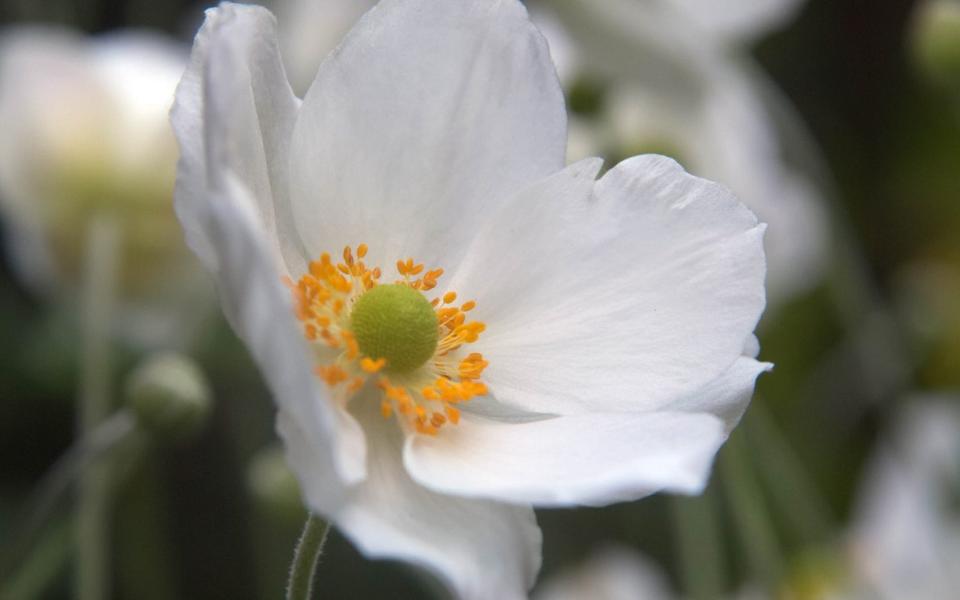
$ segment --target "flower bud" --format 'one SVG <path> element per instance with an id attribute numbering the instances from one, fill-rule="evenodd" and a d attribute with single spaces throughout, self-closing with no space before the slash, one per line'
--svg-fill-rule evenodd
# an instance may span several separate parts
<path id="1" fill-rule="evenodd" d="M 164 438 L 173 439 L 182 439 L 198 431 L 211 411 L 211 392 L 206 378 L 193 361 L 178 354 L 158 354 L 149 358 L 137 367 L 126 382 L 125 399 L 128 405 L 135 413 L 139 423 L 143 428 Z"/>
<path id="2" fill-rule="evenodd" d="M 259 451 L 253 458 L 248 469 L 247 483 L 251 494 L 260 506 L 273 517 L 294 522 L 303 520 L 304 510 L 299 485 L 294 475 L 286 463 L 282 449 L 276 446 L 269 446 Z"/>
<path id="3" fill-rule="evenodd" d="M 956 90 L 960 90 L 960 0 L 927 0 L 918 5 L 914 18 L 912 38 L 914 56 L 921 71 L 927 78 L 937 84 L 949 86 Z"/>

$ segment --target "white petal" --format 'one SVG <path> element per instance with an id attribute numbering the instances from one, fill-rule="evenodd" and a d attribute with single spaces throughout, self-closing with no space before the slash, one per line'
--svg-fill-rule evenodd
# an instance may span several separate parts
<path id="1" fill-rule="evenodd" d="M 397 423 L 379 416 L 377 396 L 367 393 L 351 400 L 368 436 L 367 480 L 351 488 L 341 509 L 333 514 L 327 513 L 341 530 L 368 556 L 398 559 L 420 565 L 432 571 L 456 592 L 457 597 L 476 600 L 492 598 L 517 599 L 526 597 L 525 592 L 532 586 L 540 566 L 541 535 L 531 508 L 437 494 L 419 485 L 406 474 L 401 458 L 403 436 Z M 314 509 L 323 510 L 322 500 L 329 500 L 329 492 L 320 489 L 321 499 L 317 502 L 309 491 L 324 486 L 321 479 L 306 483 L 307 498 Z"/>
<path id="2" fill-rule="evenodd" d="M 504 203 L 518 188 L 563 167 L 565 146 L 565 115 L 561 91 L 544 40 L 529 21 L 524 7 L 514 0 L 463 2 L 427 0 L 386 0 L 364 16 L 336 51 L 322 65 L 316 80 L 308 93 L 295 128 L 292 150 L 292 190 L 297 224 L 312 256 L 362 242 L 370 244 L 370 263 L 392 264 L 395 259 L 410 256 L 441 266 L 452 264 L 471 236 L 477 216 Z"/>
<path id="3" fill-rule="evenodd" d="M 765 239 L 769 274 L 767 286 L 771 303 L 808 289 L 819 282 L 827 254 L 827 220 L 821 201 L 812 185 L 784 161 L 784 145 L 776 127 L 762 77 L 741 65 L 728 62 L 718 64 L 704 80 L 698 95 L 682 99 L 642 82 L 617 86 L 610 96 L 607 127 L 616 148 L 633 148 L 650 142 L 665 144 L 690 173 L 711 179 L 728 187 L 769 226 Z"/>
<path id="4" fill-rule="evenodd" d="M 296 276 L 304 270 L 304 253 L 292 220 L 288 199 L 288 145 L 299 105 L 286 80 L 280 58 L 273 16 L 263 8 L 225 3 L 207 11 L 207 18 L 196 39 L 190 65 L 177 91 L 177 101 L 171 113 L 175 131 L 181 146 L 181 161 L 178 167 L 177 209 L 186 230 L 188 243 L 209 266 L 210 250 L 202 232 L 196 231 L 196 219 L 182 218 L 203 201 L 191 197 L 208 180 L 215 182 L 229 170 L 249 192 L 254 202 L 250 207 L 271 243 L 277 263 Z"/>
<path id="5" fill-rule="evenodd" d="M 324 58 L 335 48 L 361 15 L 375 5 L 374 0 L 285 0 L 276 6 L 279 25 L 279 31 L 284 63 L 295 92 L 299 95 L 305 93 L 315 78 L 319 67 Z"/>
<path id="6" fill-rule="evenodd" d="M 278 412 L 276 424 L 277 431 L 284 443 L 286 461 L 296 476 L 306 503 L 315 513 L 327 516 L 334 514 L 348 501 L 348 490 L 331 461 L 327 459 L 329 448 L 310 431 L 306 431 L 299 424 L 299 419 L 281 408 Z"/>
<path id="7" fill-rule="evenodd" d="M 737 424 L 748 406 L 752 397 L 756 378 L 762 373 L 773 369 L 773 364 L 758 361 L 748 356 L 742 356 L 721 375 L 698 390 L 669 405 L 669 409 L 713 414 L 724 420 L 725 430 L 728 434 Z M 757 344 L 754 336 L 750 336 L 746 347 L 751 348 Z"/>
<path id="8" fill-rule="evenodd" d="M 364 478 L 365 447 L 363 433 L 354 419 L 344 411 L 336 407 L 327 390 L 313 372 L 312 354 L 294 318 L 289 293 L 280 283 L 280 275 L 252 215 L 242 210 L 253 201 L 242 197 L 247 193 L 228 173 L 224 192 L 215 189 L 209 192 L 210 211 L 206 227 L 212 246 L 216 249 L 219 267 L 215 274 L 222 307 L 238 336 L 243 339 L 258 365 L 281 411 L 285 411 L 309 437 L 318 450 L 312 459 L 319 464 L 331 461 L 334 465 L 323 467 L 324 472 L 337 472 L 345 485 Z"/>
<path id="9" fill-rule="evenodd" d="M 466 261 L 454 274 L 452 287 L 479 302 L 474 313 L 488 328 L 471 350 L 482 352 L 490 364 L 483 376 L 497 400 L 534 412 L 551 413 L 615 410 L 652 410 L 693 392 L 719 375 L 740 356 L 764 306 L 762 225 L 722 187 L 684 173 L 674 161 L 661 157 L 642 155 L 619 164 L 597 182 L 590 196 L 590 176 L 580 163 L 530 188 L 510 203 L 477 238 Z"/>
<path id="10" fill-rule="evenodd" d="M 555 15 L 548 10 L 542 10 L 542 5 L 537 5 L 531 8 L 531 17 L 539 30 L 547 39 L 551 56 L 561 82 L 565 87 L 573 83 L 583 66 L 580 62 L 579 54 L 573 41 Z"/>
<path id="11" fill-rule="evenodd" d="M 743 356 L 722 375 L 695 392 L 669 405 L 668 412 L 640 413 L 602 413 L 566 416 L 529 422 L 495 420 L 465 412 L 460 424 L 443 429 L 437 437 L 417 436 L 408 440 L 404 459 L 411 474 L 425 485 L 443 492 L 546 505 L 601 504 L 633 499 L 662 490 L 696 494 L 706 483 L 713 457 L 750 402 L 756 377 L 771 366 Z"/>
<path id="12" fill-rule="evenodd" d="M 637 148 L 664 147 L 692 174 L 709 178 L 731 189 L 769 228 L 765 238 L 770 274 L 767 287 L 771 304 L 812 287 L 820 281 L 828 254 L 828 219 L 817 188 L 790 160 L 810 153 L 788 146 L 798 134 L 784 126 L 792 112 L 761 73 L 742 57 L 718 50 L 715 36 L 698 34 L 697 18 L 677 8 L 702 8 L 705 15 L 716 9 L 729 17 L 755 10 L 758 15 L 776 7 L 797 4 L 792 0 L 763 0 L 753 3 L 746 0 L 684 0 L 675 3 L 646 0 L 556 0 L 550 3 L 578 46 L 585 70 L 608 81 L 604 112 L 595 125 L 594 137 L 604 141 L 604 149 L 620 156 L 636 153 Z"/>
<path id="13" fill-rule="evenodd" d="M 364 477 L 364 449 L 360 428 L 347 414 L 336 411 L 312 371 L 311 356 L 293 316 L 289 294 L 281 285 L 281 271 L 273 232 L 268 168 L 264 163 L 252 164 L 250 160 L 268 155 L 275 132 L 265 132 L 258 151 L 234 146 L 247 138 L 233 134 L 284 120 L 266 118 L 265 111 L 253 112 L 258 87 L 243 77 L 247 73 L 267 74 L 251 65 L 280 65 L 271 44 L 243 48 L 241 54 L 231 54 L 239 42 L 234 36 L 270 36 L 272 25 L 268 14 L 260 8 L 225 5 L 211 11 L 195 47 L 190 66 L 179 89 L 171 120 L 183 151 L 178 168 L 176 207 L 192 247 L 215 277 L 223 310 L 238 335 L 245 341 L 280 406 L 322 451 L 317 454 L 316 461 L 331 461 L 345 483 Z M 225 70 L 229 67 L 240 80 L 231 80 Z M 236 175 L 236 169 L 248 168 L 243 177 Z M 224 94 L 235 94 L 236 106 Z M 256 53 L 274 54 L 272 60 Z M 250 101 L 242 111 L 243 97 Z M 238 119 L 225 124 L 224 117 Z"/>
<path id="14" fill-rule="evenodd" d="M 775 110 L 790 115 L 791 108 L 778 98 L 771 85 L 759 72 L 744 65 L 730 63 L 715 68 L 710 84 L 705 90 L 697 131 L 690 131 L 686 137 L 696 164 L 689 165 L 692 171 L 728 186 L 769 226 L 765 241 L 770 268 L 767 288 L 772 300 L 780 300 L 809 289 L 819 282 L 826 265 L 828 250 L 828 221 L 822 198 L 809 180 L 788 162 L 785 135 L 779 130 Z"/>
<path id="15" fill-rule="evenodd" d="M 636 499 L 663 490 L 682 493 L 699 493 L 705 485 L 715 453 L 726 437 L 722 422 L 712 415 L 679 412 L 623 413 L 606 412 L 566 416 L 525 423 L 503 423 L 464 415 L 458 425 L 445 428 L 436 436 L 411 436 L 404 453 L 407 469 L 417 481 L 440 492 L 546 506 L 601 505 Z"/>

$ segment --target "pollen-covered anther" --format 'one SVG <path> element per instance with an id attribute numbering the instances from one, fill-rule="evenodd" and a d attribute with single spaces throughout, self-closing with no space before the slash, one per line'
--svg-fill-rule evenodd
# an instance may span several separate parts
<path id="1" fill-rule="evenodd" d="M 382 358 L 376 359 L 375 360 L 368 357 L 362 357 L 360 364 L 362 369 L 368 373 L 375 373 L 381 370 L 386 365 L 386 359 Z"/>
<path id="2" fill-rule="evenodd" d="M 318 348 L 317 357 L 325 363 L 316 367 L 315 373 L 345 401 L 361 390 L 372 377 L 381 392 L 380 411 L 384 418 L 396 416 L 419 434 L 436 435 L 444 425 L 459 423 L 461 414 L 455 405 L 487 393 L 487 388 L 479 379 L 488 363 L 480 353 L 461 354 L 460 347 L 476 341 L 485 328 L 483 322 L 467 320 L 467 313 L 477 306 L 473 299 L 456 306 L 458 294 L 452 290 L 430 300 L 421 294 L 436 287 L 444 269 L 430 269 L 410 258 L 398 260 L 395 265 L 401 278 L 392 284 L 380 284 L 381 268 L 366 266 L 368 245 L 343 248 L 341 262 L 335 262 L 327 252 L 309 264 L 307 271 L 297 282 L 285 277 L 284 282 L 291 291 L 294 315 L 302 322 L 304 337 Z"/>
<path id="3" fill-rule="evenodd" d="M 466 379 L 475 379 L 479 378 L 483 371 L 488 365 L 488 361 L 484 360 L 481 354 L 477 353 L 471 353 L 461 361 L 458 367 L 458 372 L 461 378 Z"/>

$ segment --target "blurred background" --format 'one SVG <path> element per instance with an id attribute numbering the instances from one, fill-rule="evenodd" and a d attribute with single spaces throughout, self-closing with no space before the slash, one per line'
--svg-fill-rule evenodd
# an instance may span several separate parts
<path id="1" fill-rule="evenodd" d="M 604 508 L 537 511 L 545 535 L 540 597 L 607 597 L 949 598 L 960 582 L 960 270 L 960 3 L 949 0 L 707 2 L 695 0 L 528 1 L 551 46 L 571 112 L 569 159 L 598 154 L 612 161 L 646 150 L 675 156 L 689 170 L 727 184 L 768 223 L 769 305 L 758 331 L 762 357 L 777 367 L 760 378 L 752 406 L 719 455 L 710 487 L 701 498 L 654 497 Z M 305 514 L 276 442 L 272 403 L 249 357 L 221 317 L 210 284 L 185 247 L 170 204 L 176 151 L 165 115 L 206 3 L 184 0 L 0 0 L 0 426 L 0 598 L 279 598 Z M 267 5 L 277 13 L 292 85 L 303 94 L 322 56 L 370 3 L 357 0 L 275 1 Z M 320 568 L 321 598 L 430 598 L 444 595 L 431 577 L 401 564 L 367 560 L 334 532 Z M 84 560 L 105 565 L 106 582 L 77 576 Z"/>

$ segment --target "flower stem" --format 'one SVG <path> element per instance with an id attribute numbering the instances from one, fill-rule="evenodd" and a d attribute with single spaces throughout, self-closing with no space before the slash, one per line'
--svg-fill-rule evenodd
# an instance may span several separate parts
<path id="1" fill-rule="evenodd" d="M 0 581 L 11 577 L 19 562 L 24 560 L 33 546 L 38 535 L 44 527 L 72 482 L 76 479 L 97 460 L 123 444 L 135 432 L 135 419 L 128 411 L 119 411 L 98 425 L 96 429 L 77 442 L 53 464 L 25 503 L 26 511 L 22 518 L 16 520 L 17 526 L 9 537 L 9 543 L 0 559 Z"/>
<path id="2" fill-rule="evenodd" d="M 293 562 L 291 566 L 286 596 L 286 600 L 309 600 L 313 592 L 313 582 L 317 566 L 325 544 L 329 530 L 329 524 L 311 513 L 306 522 L 304 528 L 295 550 Z"/>
<path id="3" fill-rule="evenodd" d="M 746 434 L 756 448 L 757 463 L 760 476 L 792 528 L 797 539 L 807 543 L 824 542 L 836 529 L 836 522 L 830 507 L 798 457 L 778 428 L 766 406 L 761 402 L 755 400 L 751 408 L 751 414 L 746 423 Z"/>
<path id="4" fill-rule="evenodd" d="M 735 526 L 735 531 L 746 557 L 747 563 L 756 581 L 764 583 L 773 588 L 780 578 L 782 561 L 776 533 L 749 458 L 749 452 L 741 431 L 737 431 L 728 441 L 720 457 L 720 465 L 725 489 Z"/>
<path id="5" fill-rule="evenodd" d="M 49 597 L 49 585 L 61 572 L 71 558 L 73 533 L 75 528 L 72 516 L 64 515 L 50 523 L 43 529 L 42 534 L 32 546 L 29 553 L 21 557 L 22 562 L 15 572 L 5 572 L 0 578 L 0 598 L 10 599 L 40 598 Z"/>
<path id="6" fill-rule="evenodd" d="M 677 496 L 671 498 L 671 510 L 676 533 L 677 555 L 679 563 L 684 595 L 694 600 L 721 597 L 724 589 L 724 579 L 725 565 L 717 519 L 715 491 L 708 488 L 701 497 L 683 497 Z"/>
<path id="7" fill-rule="evenodd" d="M 81 438 L 91 433 L 109 414 L 111 407 L 111 395 L 110 391 L 112 364 L 110 348 L 110 326 L 114 300 L 119 257 L 119 228 L 113 219 L 103 215 L 92 218 L 87 232 L 82 305 L 82 342 L 80 362 L 79 411 L 79 429 Z M 79 600 L 101 600 L 110 596 L 108 543 L 109 507 L 109 464 L 94 464 L 86 471 L 80 482 L 77 511 L 77 555 L 76 596 Z"/>

